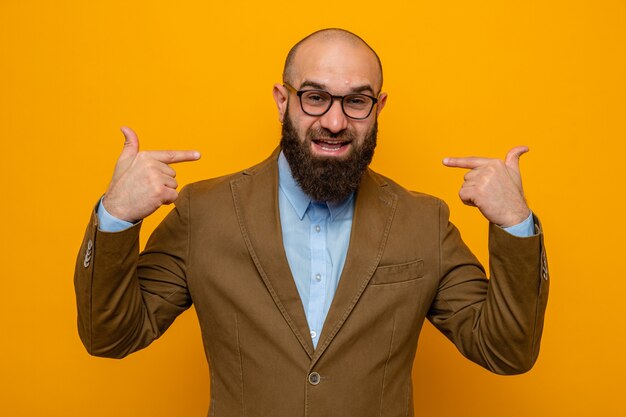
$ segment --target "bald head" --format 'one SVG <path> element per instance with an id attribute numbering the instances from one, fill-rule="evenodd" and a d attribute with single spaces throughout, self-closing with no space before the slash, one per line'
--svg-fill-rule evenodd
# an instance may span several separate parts
<path id="1" fill-rule="evenodd" d="M 383 78 L 382 69 L 382 65 L 378 56 L 374 50 L 361 38 L 357 35 L 344 29 L 332 28 L 317 31 L 300 40 L 297 44 L 292 47 L 287 56 L 283 72 L 283 81 L 293 84 L 298 70 L 298 65 L 302 60 L 302 53 L 307 47 L 316 46 L 331 45 L 335 46 L 340 44 L 346 47 L 357 49 L 363 49 L 367 52 L 360 56 L 367 55 L 366 59 L 371 60 L 370 64 L 376 66 L 377 79 L 377 93 L 382 87 Z"/>

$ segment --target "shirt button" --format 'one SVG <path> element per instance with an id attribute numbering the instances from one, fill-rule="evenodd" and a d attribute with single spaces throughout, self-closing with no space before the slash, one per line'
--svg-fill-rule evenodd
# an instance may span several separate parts
<path id="1" fill-rule="evenodd" d="M 308 380 L 311 385 L 318 385 L 321 379 L 320 375 L 316 372 L 309 373 Z"/>
<path id="2" fill-rule="evenodd" d="M 322 231 L 321 230 L 321 227 L 318 225 L 315 226 L 315 231 L 318 232 Z"/>
<path id="3" fill-rule="evenodd" d="M 316 331 L 310 331 L 311 338 L 315 338 L 317 335 Z"/>
<path id="4" fill-rule="evenodd" d="M 315 278 L 317 281 L 321 281 L 322 277 L 321 274 L 317 274 L 316 273 Z"/>

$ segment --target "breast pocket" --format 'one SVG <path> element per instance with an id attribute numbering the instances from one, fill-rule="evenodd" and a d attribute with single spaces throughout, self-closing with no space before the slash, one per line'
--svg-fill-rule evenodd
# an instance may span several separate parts
<path id="1" fill-rule="evenodd" d="M 405 263 L 378 267 L 373 276 L 369 284 L 373 286 L 377 286 L 408 283 L 418 280 L 424 276 L 424 264 L 423 260 L 416 260 Z"/>

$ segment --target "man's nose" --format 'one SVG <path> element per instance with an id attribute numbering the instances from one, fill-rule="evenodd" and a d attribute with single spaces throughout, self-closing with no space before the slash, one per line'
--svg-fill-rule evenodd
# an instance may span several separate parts
<path id="1" fill-rule="evenodd" d="M 333 133 L 338 133 L 346 129 L 348 125 L 348 119 L 342 109 L 342 104 L 340 99 L 333 99 L 333 101 L 330 108 L 325 114 L 320 117 L 320 122 L 321 126 L 327 129 Z"/>

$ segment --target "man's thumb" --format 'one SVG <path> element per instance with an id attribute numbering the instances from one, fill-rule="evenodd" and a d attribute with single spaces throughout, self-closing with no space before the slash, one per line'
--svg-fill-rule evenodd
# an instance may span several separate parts
<path id="1" fill-rule="evenodd" d="M 518 146 L 509 150 L 506 156 L 505 161 L 505 165 L 510 168 L 515 170 L 516 172 L 520 172 L 519 165 L 520 156 L 529 151 L 529 149 L 527 146 Z"/>
<path id="2" fill-rule="evenodd" d="M 120 158 L 131 158 L 135 156 L 139 151 L 139 141 L 137 136 L 135 132 L 130 128 L 125 126 L 120 128 L 125 138 L 124 147 L 121 154 Z"/>

